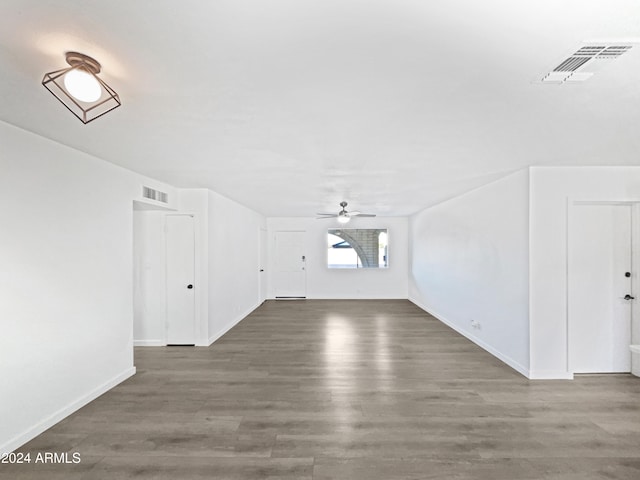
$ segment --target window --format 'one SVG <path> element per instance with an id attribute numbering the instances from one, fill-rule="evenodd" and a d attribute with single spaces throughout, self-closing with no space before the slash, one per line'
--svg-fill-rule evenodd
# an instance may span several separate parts
<path id="1" fill-rule="evenodd" d="M 327 262 L 328 268 L 345 269 L 370 268 L 388 268 L 388 234 L 387 229 L 329 229 L 327 236 Z"/>

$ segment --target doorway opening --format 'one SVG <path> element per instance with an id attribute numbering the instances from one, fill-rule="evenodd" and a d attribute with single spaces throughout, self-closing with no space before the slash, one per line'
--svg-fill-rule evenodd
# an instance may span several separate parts
<path id="1" fill-rule="evenodd" d="M 133 201 L 133 346 L 165 346 L 169 344 L 195 345 L 195 320 L 194 299 L 196 286 L 193 279 L 194 259 L 193 216 L 180 214 L 171 209 L 139 201 Z M 177 312 L 181 318 L 187 315 L 187 320 L 184 325 L 172 321 L 171 312 Z M 172 226 L 177 222 L 178 226 Z"/>

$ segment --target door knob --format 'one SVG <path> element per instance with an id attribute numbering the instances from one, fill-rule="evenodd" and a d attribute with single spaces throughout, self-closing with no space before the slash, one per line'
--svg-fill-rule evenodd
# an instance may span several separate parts
<path id="1" fill-rule="evenodd" d="M 632 300 L 636 298 L 630 295 L 631 294 L 626 294 L 623 298 L 626 300 Z"/>
<path id="2" fill-rule="evenodd" d="M 188 290 L 189 289 L 193 289 L 193 285 L 192 284 L 188 284 L 190 285 L 187 285 Z"/>

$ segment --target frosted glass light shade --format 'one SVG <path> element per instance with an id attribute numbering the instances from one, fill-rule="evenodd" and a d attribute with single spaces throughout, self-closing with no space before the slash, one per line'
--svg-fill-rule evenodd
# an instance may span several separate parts
<path id="1" fill-rule="evenodd" d="M 68 92 L 77 99 L 85 103 L 94 102 L 100 98 L 102 91 L 100 84 L 92 74 L 80 68 L 76 68 L 69 71 L 64 77 L 64 84 Z"/>
<path id="2" fill-rule="evenodd" d="M 345 224 L 349 222 L 350 221 L 350 217 L 346 215 L 341 215 L 337 217 L 337 221 L 342 224 Z"/>

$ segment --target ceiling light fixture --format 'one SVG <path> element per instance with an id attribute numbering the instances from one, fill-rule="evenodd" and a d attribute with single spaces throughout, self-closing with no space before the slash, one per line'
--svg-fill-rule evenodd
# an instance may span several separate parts
<path id="1" fill-rule="evenodd" d="M 70 67 L 45 74 L 42 83 L 56 98 L 85 124 L 99 117 L 121 105 L 118 94 L 96 75 L 101 72 L 101 65 L 94 59 L 86 55 L 76 52 L 66 52 L 66 60 Z"/>
<path id="2" fill-rule="evenodd" d="M 355 217 L 359 216 L 364 217 L 376 217 L 376 214 L 371 214 L 363 213 L 359 211 L 347 211 L 346 208 L 348 204 L 345 200 L 340 203 L 341 210 L 337 213 L 322 213 L 318 212 L 317 215 L 319 215 L 318 219 L 337 218 L 337 221 L 342 224 L 346 224 L 350 221 L 351 217 Z"/>
<path id="3" fill-rule="evenodd" d="M 345 224 L 349 222 L 350 221 L 350 217 L 346 212 L 342 211 L 340 211 L 338 216 L 337 219 L 338 222 L 342 224 Z"/>

